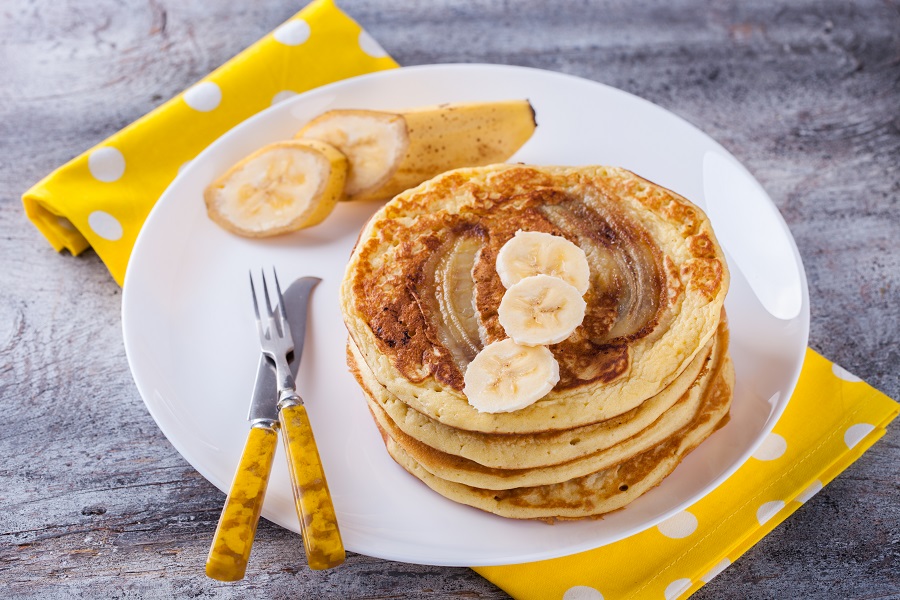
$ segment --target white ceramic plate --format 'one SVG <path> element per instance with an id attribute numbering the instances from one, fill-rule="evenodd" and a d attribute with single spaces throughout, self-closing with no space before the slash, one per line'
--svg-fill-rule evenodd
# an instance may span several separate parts
<path id="1" fill-rule="evenodd" d="M 794 242 L 774 205 L 756 181 L 726 150 L 690 124 L 649 102 L 598 83 L 547 71 L 495 65 L 438 65 L 388 71 L 333 84 L 293 98 L 254 116 L 216 141 L 185 168 L 154 207 L 135 245 L 124 286 L 123 323 L 125 345 L 133 376 L 150 413 L 172 444 L 201 474 L 224 492 L 229 487 L 247 432 L 246 414 L 259 352 L 247 281 L 247 269 L 275 265 L 283 283 L 308 274 L 324 279 L 312 297 L 311 321 L 298 380 L 309 410 L 348 550 L 387 559 L 427 564 L 463 566 L 507 564 L 555 557 L 604 545 L 646 529 L 700 499 L 739 467 L 762 441 L 784 409 L 799 375 L 808 335 L 808 299 L 804 272 Z M 622 166 L 678 192 L 707 209 L 730 261 L 733 282 L 727 301 L 737 382 L 731 422 L 692 453 L 660 486 L 627 507 L 600 520 L 556 524 L 507 520 L 446 500 L 403 471 L 388 457 L 357 385 L 345 366 L 345 334 L 337 299 L 342 272 L 358 231 L 378 205 L 342 203 L 320 227 L 277 239 L 249 240 L 229 234 L 208 220 L 201 194 L 205 186 L 239 159 L 267 143 L 288 138 L 307 120 L 331 108 L 393 109 L 446 102 L 524 98 L 533 102 L 539 125 L 534 136 L 512 160 L 540 164 L 606 164 Z M 287 528 L 298 531 L 284 459 L 278 455 L 262 516 Z"/>

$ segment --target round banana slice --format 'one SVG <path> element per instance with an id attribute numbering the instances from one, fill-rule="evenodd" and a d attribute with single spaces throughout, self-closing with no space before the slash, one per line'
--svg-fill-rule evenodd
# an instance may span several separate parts
<path id="1" fill-rule="evenodd" d="M 397 170 L 409 146 L 407 126 L 402 116 L 398 114 L 367 110 L 331 110 L 313 119 L 296 134 L 295 139 L 312 139 L 326 142 L 336 147 L 349 158 L 350 166 L 344 190 L 347 199 L 351 199 L 382 186 Z"/>
<path id="2" fill-rule="evenodd" d="M 542 274 L 557 277 L 574 286 L 582 296 L 587 292 L 590 280 L 590 270 L 584 250 L 565 238 L 541 232 L 528 232 L 520 230 L 498 252 L 496 263 L 496 270 L 504 286 L 508 288 L 527 277 Z"/>
<path id="3" fill-rule="evenodd" d="M 524 278 L 506 290 L 498 309 L 498 318 L 507 335 L 520 344 L 531 346 L 559 343 L 569 337 L 584 319 L 586 303 L 578 289 L 559 278 L 543 274 Z"/>
<path id="4" fill-rule="evenodd" d="M 550 350 L 544 346 L 522 346 L 510 338 L 487 345 L 479 352 L 468 366 L 464 378 L 464 392 L 470 405 L 480 412 L 493 413 L 510 412 L 527 407 L 549 393 L 559 380 L 559 366 Z"/>
<path id="5" fill-rule="evenodd" d="M 311 140 L 280 142 L 268 145 L 243 159 L 205 189 L 204 196 L 209 217 L 222 227 L 236 234 L 248 237 L 268 237 L 298 230 L 320 223 L 333 209 L 342 194 L 348 167 L 347 158 L 338 150 L 327 143 Z"/>

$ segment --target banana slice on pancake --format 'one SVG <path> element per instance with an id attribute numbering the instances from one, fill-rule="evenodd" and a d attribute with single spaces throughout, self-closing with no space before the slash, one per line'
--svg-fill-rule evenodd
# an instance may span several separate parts
<path id="1" fill-rule="evenodd" d="M 559 380 L 559 366 L 549 349 L 543 346 L 523 346 L 509 338 L 487 345 L 469 364 L 464 377 L 464 392 L 469 402 L 478 412 L 495 413 L 516 411 L 532 404 L 549 393 Z"/>
<path id="2" fill-rule="evenodd" d="M 575 287 L 582 296 L 588 291 L 590 280 L 590 268 L 584 251 L 566 238 L 542 232 L 519 230 L 498 252 L 496 262 L 496 270 L 504 287 L 508 288 L 527 277 L 541 274 L 557 277 Z"/>
<path id="3" fill-rule="evenodd" d="M 302 229 L 319 223 L 332 211 L 342 193 L 348 168 L 347 158 L 332 145 L 313 140 L 279 142 L 268 145 L 239 162 L 205 189 L 204 198 L 210 218 L 225 229 L 245 237 L 268 237 Z"/>
<path id="4" fill-rule="evenodd" d="M 583 321 L 586 309 L 586 303 L 578 289 L 559 278 L 542 274 L 524 278 L 513 285 L 505 292 L 498 309 L 498 318 L 507 335 L 519 344 L 531 346 L 555 344 L 567 339 Z"/>
<path id="5" fill-rule="evenodd" d="M 350 162 L 350 170 L 345 191 L 345 200 L 373 200 L 386 199 L 451 169 L 503 162 L 512 156 L 531 136 L 536 126 L 533 108 L 527 100 L 507 101 L 449 104 L 392 112 L 338 109 L 326 112 L 306 124 L 296 135 L 296 139 L 315 139 L 330 143 L 346 154 Z"/>

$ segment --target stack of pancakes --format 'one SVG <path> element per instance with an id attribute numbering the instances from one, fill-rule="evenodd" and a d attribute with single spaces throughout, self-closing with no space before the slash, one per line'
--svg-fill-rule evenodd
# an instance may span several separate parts
<path id="1" fill-rule="evenodd" d="M 340 296 L 348 333 L 348 363 L 363 390 L 389 453 L 403 468 L 445 497 L 509 518 L 588 518 L 621 508 L 660 482 L 682 458 L 727 420 L 734 382 L 722 305 L 729 282 L 724 257 L 705 215 L 686 199 L 624 170 L 605 167 L 570 168 L 497 165 L 449 172 L 400 195 L 375 214 L 363 230 L 349 262 Z M 543 232 L 567 238 L 585 251 L 592 273 L 584 322 L 567 340 L 549 347 L 559 365 L 560 380 L 549 394 L 528 407 L 509 413 L 478 413 L 462 393 L 465 367 L 484 346 L 507 337 L 496 316 L 504 290 L 495 269 L 497 252 L 518 230 Z"/>

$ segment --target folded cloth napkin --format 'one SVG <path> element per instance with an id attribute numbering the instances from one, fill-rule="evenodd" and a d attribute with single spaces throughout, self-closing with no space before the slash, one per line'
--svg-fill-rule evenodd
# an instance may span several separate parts
<path id="1" fill-rule="evenodd" d="M 753 456 L 719 487 L 692 506 L 652 528 L 608 546 L 561 558 L 513 566 L 479 567 L 476 571 L 518 599 L 606 600 L 686 598 L 722 571 L 856 460 L 885 433 L 886 425 L 897 416 L 900 405 L 837 365 L 808 348 L 798 385 L 777 425 Z"/>
<path id="2" fill-rule="evenodd" d="M 567 557 L 523 565 L 475 568 L 481 574 L 518 599 L 600 600 L 684 597 L 714 577 L 860 456 L 884 433 L 884 428 L 898 413 L 898 404 L 809 349 L 797 389 L 773 432 L 749 461 L 710 495 L 658 526 L 609 546 Z M 133 243 L 150 209 L 181 166 L 228 129 L 280 99 L 342 78 L 398 66 L 371 37 L 329 0 L 318 0 L 196 85 L 46 177 L 23 196 L 26 213 L 58 251 L 64 247 L 76 255 L 91 245 L 121 284 Z"/>
<path id="3" fill-rule="evenodd" d="M 65 249 L 76 255 L 92 246 L 118 283 L 122 285 L 131 251 L 142 224 L 157 200 L 184 165 L 219 136 L 256 113 L 292 95 L 342 79 L 398 66 L 371 36 L 329 0 L 316 0 L 267 36 L 258 41 L 192 87 L 48 175 L 22 196 L 26 214 L 57 251 Z"/>

